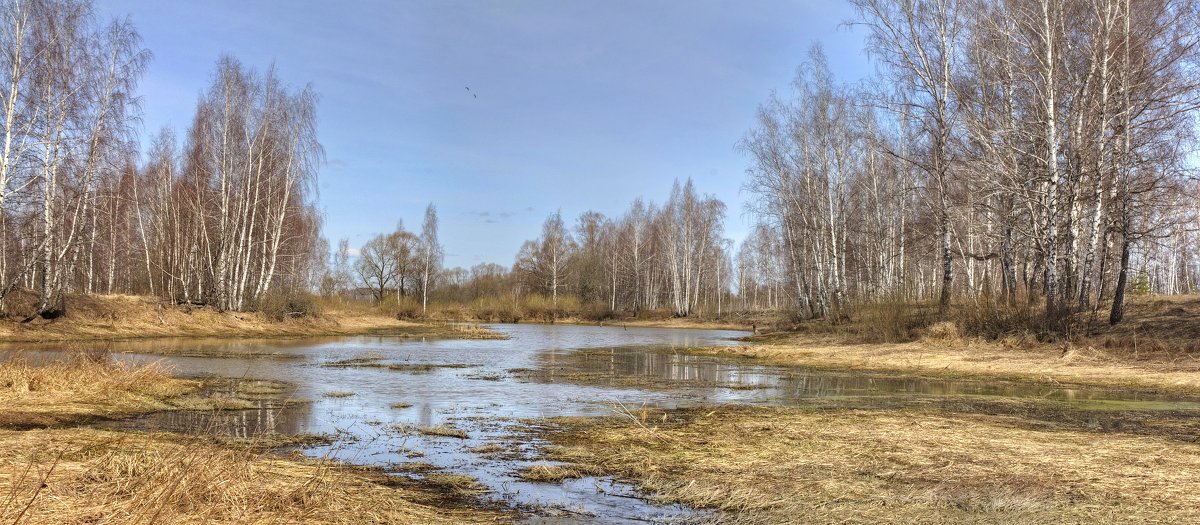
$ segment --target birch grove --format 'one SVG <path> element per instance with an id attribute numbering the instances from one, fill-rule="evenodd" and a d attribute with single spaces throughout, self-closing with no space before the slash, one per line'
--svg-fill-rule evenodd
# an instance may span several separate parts
<path id="1" fill-rule="evenodd" d="M 1200 28 L 1197 3 L 1191 0 L 1017 0 L 854 0 L 872 55 L 881 67 L 885 87 L 855 87 L 833 81 L 818 48 L 802 68 L 791 97 L 774 97 L 761 106 L 758 122 L 742 143 L 752 161 L 747 189 L 756 196 L 753 209 L 763 225 L 742 249 L 740 273 L 759 277 L 740 286 L 743 295 L 776 290 L 774 272 L 782 272 L 789 307 L 810 318 L 834 314 L 843 294 L 850 300 L 934 300 L 945 310 L 952 300 L 1009 305 L 1043 304 L 1047 320 L 1107 305 L 1112 324 L 1121 321 L 1124 300 L 1136 278 L 1141 293 L 1193 292 L 1197 284 L 1197 187 L 1191 163 L 1200 90 L 1195 74 Z M 768 273 L 748 266 L 782 253 Z"/>
<path id="2" fill-rule="evenodd" d="M 271 69 L 263 75 L 226 56 L 218 61 L 212 84 L 199 100 L 194 121 L 181 145 L 171 129 L 153 136 L 141 162 L 133 129 L 137 113 L 136 85 L 150 58 L 129 21 L 103 21 L 87 1 L 16 0 L 0 3 L 0 38 L 4 52 L 0 56 L 0 134 L 0 309 L 13 292 L 26 290 L 36 296 L 31 318 L 60 316 L 68 293 L 122 293 L 155 295 L 170 300 L 237 310 L 256 308 L 269 294 L 308 290 L 313 275 L 320 220 L 314 205 L 316 175 L 324 156 L 316 135 L 316 96 L 312 88 L 290 89 Z"/>

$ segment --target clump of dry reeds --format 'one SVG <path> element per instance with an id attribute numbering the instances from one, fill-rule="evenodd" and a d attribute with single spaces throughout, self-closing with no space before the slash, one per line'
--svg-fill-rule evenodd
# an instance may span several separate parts
<path id="1" fill-rule="evenodd" d="M 466 439 L 469 437 L 467 433 L 461 429 L 443 424 L 432 426 L 423 426 L 417 428 L 418 433 L 430 436 L 445 437 L 449 437 L 461 439 Z"/>
<path id="2" fill-rule="evenodd" d="M 595 467 L 584 465 L 573 465 L 538 463 L 522 470 L 518 472 L 519 477 L 527 481 L 556 483 L 568 479 L 580 478 L 586 475 L 591 475 L 599 473 L 599 469 Z"/>
<path id="3" fill-rule="evenodd" d="M 170 377 L 164 368 L 155 364 L 145 365 L 128 365 L 90 359 L 79 358 L 40 365 L 34 365 L 22 359 L 14 359 L 0 363 L 0 402 L 7 411 L 92 415 L 142 411 L 166 408 L 165 400 L 194 391 L 201 385 L 197 382 Z"/>

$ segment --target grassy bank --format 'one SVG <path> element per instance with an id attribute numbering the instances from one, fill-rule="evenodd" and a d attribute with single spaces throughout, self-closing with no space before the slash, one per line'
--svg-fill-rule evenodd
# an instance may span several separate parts
<path id="1" fill-rule="evenodd" d="M 291 315 L 289 311 L 221 312 L 211 308 L 169 304 L 150 297 L 114 295 L 104 296 L 73 295 L 67 298 L 65 315 L 51 320 L 37 319 L 26 323 L 17 315 L 0 320 L 0 342 L 39 342 L 180 337 L 197 338 L 250 338 L 349 335 L 376 333 L 411 337 L 496 338 L 500 335 L 480 327 L 456 325 L 440 322 L 421 322 L 399 319 L 390 312 L 364 305 L 334 301 L 315 303 L 306 307 L 305 315 Z"/>
<path id="2" fill-rule="evenodd" d="M 93 419 L 118 417 L 177 407 L 184 403 L 195 406 L 202 405 L 197 394 L 202 386 L 200 382 L 169 377 L 159 366 L 132 367 L 98 362 L 82 355 L 73 360 L 35 367 L 18 359 L 0 363 L 0 428 L 17 429 L 75 424 Z"/>
<path id="3" fill-rule="evenodd" d="M 116 418 L 158 410 L 177 408 L 205 409 L 238 408 L 237 399 L 208 397 L 200 392 L 200 382 L 173 378 L 157 367 L 126 367 L 83 358 L 68 362 L 36 367 L 14 360 L 0 366 L 0 521 L 15 523 L 392 523 L 492 522 L 504 516 L 481 508 L 453 486 L 441 487 L 436 480 L 420 484 L 374 471 L 320 461 L 281 456 L 268 450 L 274 441 L 228 442 L 170 434 L 109 431 L 73 426 L 99 418 Z"/>
<path id="4" fill-rule="evenodd" d="M 1089 326 L 1086 315 L 1077 320 L 1075 333 L 1049 335 L 1025 328 L 1018 321 L 992 319 L 992 324 L 1012 323 L 1007 329 L 991 331 L 979 328 L 981 315 L 974 311 L 960 319 L 918 324 L 907 317 L 876 311 L 836 324 L 816 322 L 801 323 L 785 330 L 749 338 L 750 345 L 695 349 L 695 353 L 745 358 L 764 363 L 842 370 L 854 370 L 960 378 L 1008 379 L 1046 383 L 1067 383 L 1164 391 L 1187 395 L 1200 394 L 1200 301 L 1198 297 L 1140 300 L 1131 304 L 1127 321 L 1112 328 L 1104 324 Z M 918 328 L 885 329 L 891 325 Z M 900 332 L 908 334 L 902 337 L 886 337 Z"/>
<path id="5" fill-rule="evenodd" d="M 0 520 L 12 523 L 347 523 L 488 523 L 503 518 L 499 513 L 473 508 L 468 500 L 458 499 L 451 487 L 442 488 L 433 483 L 423 483 L 321 461 L 284 458 L 251 445 L 218 444 L 169 434 L 146 434 L 74 428 L 17 432 L 0 430 L 0 491 L 6 498 L 0 509 Z"/>
<path id="6" fill-rule="evenodd" d="M 1125 351 L 1076 345 L 1040 344 L 1013 346 L 995 342 L 925 340 L 907 343 L 877 344 L 848 343 L 802 335 L 776 335 L 757 339 L 761 344 L 693 349 L 693 353 L 745 358 L 761 363 L 827 369 L 970 379 L 997 379 L 1151 390 L 1190 395 L 1200 394 L 1200 362 L 1193 358 L 1174 358 L 1163 355 L 1144 355 L 1134 358 Z"/>
<path id="7" fill-rule="evenodd" d="M 938 411 L 732 407 L 634 415 L 622 418 L 569 420 L 566 429 L 548 436 L 557 445 L 556 458 L 631 479 L 662 499 L 726 512 L 724 523 L 1176 523 L 1200 520 L 1200 444 L 1162 437 L 1093 432 L 1024 421 L 1017 417 L 943 413 Z"/>

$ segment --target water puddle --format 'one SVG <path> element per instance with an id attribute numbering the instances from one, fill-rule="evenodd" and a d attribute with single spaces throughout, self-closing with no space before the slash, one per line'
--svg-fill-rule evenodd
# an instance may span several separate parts
<path id="1" fill-rule="evenodd" d="M 1090 414 L 1136 410 L 1200 411 L 1200 403 L 1139 393 L 1011 383 L 880 376 L 764 366 L 717 357 L 688 355 L 677 351 L 685 347 L 733 344 L 741 332 L 700 330 L 529 325 L 497 325 L 492 328 L 509 336 L 509 340 L 415 340 L 381 336 L 261 342 L 171 342 L 164 351 L 159 342 L 112 343 L 104 347 L 121 360 L 134 363 L 161 362 L 183 375 L 284 381 L 295 387 L 250 399 L 251 406 L 245 410 L 163 412 L 119 424 L 138 428 L 209 434 L 251 439 L 264 433 L 330 435 L 330 440 L 297 446 L 303 454 L 383 467 L 396 474 L 416 478 L 447 473 L 470 476 L 488 490 L 482 498 L 526 511 L 531 523 L 697 523 L 713 517 L 704 511 L 649 502 L 631 486 L 609 478 L 587 475 L 558 482 L 534 482 L 521 477 L 528 468 L 548 465 L 538 431 L 548 418 L 562 416 L 601 416 L 638 408 L 665 409 L 715 403 L 790 405 L 823 402 L 876 404 L 881 403 L 959 402 L 1001 405 L 1012 400 L 1078 408 Z M 32 346 L 21 351 L 26 358 L 52 359 L 63 354 Z"/>

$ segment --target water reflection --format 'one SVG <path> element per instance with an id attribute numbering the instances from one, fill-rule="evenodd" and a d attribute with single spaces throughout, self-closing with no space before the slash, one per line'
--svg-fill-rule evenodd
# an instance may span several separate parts
<path id="1" fill-rule="evenodd" d="M 311 407 L 305 404 L 282 407 L 264 405 L 252 409 L 213 411 L 169 411 L 153 413 L 136 419 L 116 421 L 113 426 L 145 430 L 179 432 L 194 434 L 213 435 L 243 439 L 250 439 L 273 434 L 296 435 L 304 433 L 304 429 L 312 427 Z"/>

